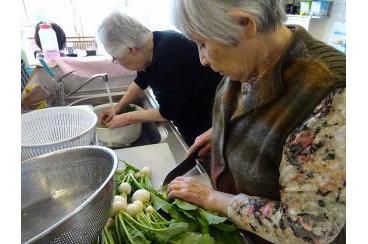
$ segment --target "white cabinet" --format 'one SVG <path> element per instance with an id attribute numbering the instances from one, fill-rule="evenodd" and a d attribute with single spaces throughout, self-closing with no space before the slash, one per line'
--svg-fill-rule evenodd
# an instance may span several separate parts
<path id="1" fill-rule="evenodd" d="M 311 19 L 311 16 L 307 16 L 291 15 L 287 15 L 287 17 L 286 24 L 299 25 L 303 27 L 307 30 L 309 30 L 310 23 Z"/>
<path id="2" fill-rule="evenodd" d="M 314 24 L 314 22 L 318 22 L 328 20 L 329 17 L 325 16 L 323 17 L 313 16 L 309 16 L 291 15 L 287 15 L 287 19 L 285 23 L 288 24 L 299 25 L 303 27 L 308 31 L 310 31 L 312 27 L 312 24 Z"/>
<path id="3" fill-rule="evenodd" d="M 292 24 L 299 25 L 303 27 L 313 36 L 319 40 L 324 41 L 322 42 L 328 43 L 331 38 L 331 34 L 333 31 L 336 24 L 344 25 L 346 16 L 346 0 L 334 0 L 331 9 L 329 17 L 308 16 L 292 15 L 287 15 L 287 19 L 286 24 Z"/>

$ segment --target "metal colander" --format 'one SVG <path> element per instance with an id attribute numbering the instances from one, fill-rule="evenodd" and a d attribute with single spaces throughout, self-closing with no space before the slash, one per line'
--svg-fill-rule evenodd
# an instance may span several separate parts
<path id="1" fill-rule="evenodd" d="M 50 153 L 22 162 L 21 166 L 22 176 L 22 234 L 21 239 L 22 243 L 80 243 L 90 243 L 96 239 L 107 221 L 113 198 L 114 183 L 113 176 L 116 169 L 118 160 L 116 154 L 110 149 L 98 146 L 83 146 Z"/>

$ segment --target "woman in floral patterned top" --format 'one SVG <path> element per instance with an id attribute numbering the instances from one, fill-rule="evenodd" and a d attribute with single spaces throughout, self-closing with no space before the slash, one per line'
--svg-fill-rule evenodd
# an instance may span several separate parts
<path id="1" fill-rule="evenodd" d="M 173 0 L 176 27 L 198 44 L 201 63 L 227 76 L 218 86 L 214 107 L 212 129 L 199 136 L 188 152 L 202 147 L 199 156 L 211 153 L 211 177 L 215 190 L 189 177 L 178 177 L 170 183 L 168 193 L 170 197 L 177 197 L 226 215 L 240 228 L 244 230 L 245 238 L 251 243 L 344 243 L 345 209 L 345 55 L 310 36 L 302 27 L 282 25 L 285 17 L 280 0 L 250 0 L 228 1 L 198 0 Z"/>

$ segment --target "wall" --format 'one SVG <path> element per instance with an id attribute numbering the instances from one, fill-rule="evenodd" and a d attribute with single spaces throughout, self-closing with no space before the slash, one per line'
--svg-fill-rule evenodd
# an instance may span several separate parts
<path id="1" fill-rule="evenodd" d="M 54 83 L 46 73 L 43 68 L 38 67 L 33 74 L 29 83 L 38 83 L 42 85 L 50 94 L 54 99 L 56 96 L 56 87 Z M 112 90 L 117 90 L 121 91 L 127 87 L 136 78 L 136 74 L 129 74 L 129 75 L 118 77 L 109 77 L 109 85 Z M 72 74 L 64 79 L 64 86 L 66 94 L 70 92 L 77 87 L 83 83 L 87 78 L 79 76 Z M 101 79 L 96 79 L 81 89 L 80 91 L 89 91 L 100 90 L 105 91 L 105 86 Z M 64 74 L 59 67 L 53 67 L 52 69 L 55 73 L 56 77 L 60 77 Z"/>

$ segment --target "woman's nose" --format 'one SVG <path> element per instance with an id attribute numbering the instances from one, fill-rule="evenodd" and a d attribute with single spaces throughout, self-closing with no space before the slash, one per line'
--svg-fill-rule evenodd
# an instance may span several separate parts
<path id="1" fill-rule="evenodd" d="M 200 50 L 199 54 L 200 62 L 203 66 L 209 66 L 209 63 L 205 57 L 206 56 L 202 54 Z"/>

